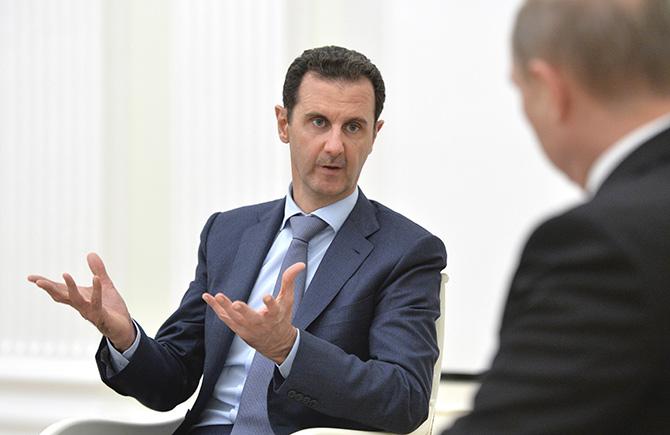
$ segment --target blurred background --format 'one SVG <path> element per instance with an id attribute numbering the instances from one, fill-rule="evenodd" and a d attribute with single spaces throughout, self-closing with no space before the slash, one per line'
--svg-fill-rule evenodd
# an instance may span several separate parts
<path id="1" fill-rule="evenodd" d="M 284 196 L 290 179 L 288 148 L 277 139 L 273 107 L 281 102 L 281 89 L 287 65 L 306 48 L 333 44 L 353 48 L 367 55 L 380 69 L 387 85 L 385 123 L 359 183 L 365 194 L 413 219 L 444 240 L 449 254 L 444 372 L 476 374 L 486 369 L 495 346 L 499 318 L 518 253 L 528 233 L 540 219 L 579 199 L 579 193 L 547 163 L 523 117 L 519 99 L 510 81 L 509 34 L 519 0 L 339 0 L 0 0 L 0 404 L 0 435 L 33 433 L 55 420 L 72 415 L 148 415 L 141 406 L 106 389 L 99 381 L 93 358 L 100 337 L 91 325 L 26 281 L 27 274 L 38 273 L 57 279 L 67 270 L 81 283 L 91 282 L 84 255 L 98 251 L 136 319 L 152 334 L 177 305 L 195 270 L 199 232 L 210 213 Z"/>

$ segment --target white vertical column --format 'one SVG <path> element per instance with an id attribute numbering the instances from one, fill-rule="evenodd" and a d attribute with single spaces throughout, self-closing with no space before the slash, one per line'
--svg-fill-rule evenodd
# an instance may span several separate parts
<path id="1" fill-rule="evenodd" d="M 154 333 L 170 308 L 169 298 L 170 258 L 170 127 L 171 121 L 170 102 L 170 27 L 171 3 L 160 0 L 104 0 L 104 22 L 105 59 L 104 82 L 105 137 L 104 234 L 105 256 L 113 279 L 121 291 L 133 316 L 140 321 L 150 335 Z"/>
<path id="2" fill-rule="evenodd" d="M 57 3 L 47 0 L 1 0 L 0 5 L 0 149 L 0 296 L 0 358 L 60 357 L 77 358 L 89 356 L 97 341 L 95 330 L 65 306 L 56 306 L 42 291 L 26 282 L 28 273 L 42 273 L 57 279 L 66 270 L 82 281 L 89 280 L 84 258 L 85 253 L 99 245 L 101 238 L 101 161 L 101 68 L 100 1 L 64 0 Z"/>

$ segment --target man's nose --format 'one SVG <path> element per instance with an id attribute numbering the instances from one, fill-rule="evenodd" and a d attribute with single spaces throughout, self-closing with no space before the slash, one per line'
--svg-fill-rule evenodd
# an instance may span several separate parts
<path id="1" fill-rule="evenodd" d="M 342 153 L 344 148 L 343 140 L 341 130 L 334 127 L 329 133 L 324 146 L 324 150 L 327 154 L 332 155 L 338 155 Z"/>

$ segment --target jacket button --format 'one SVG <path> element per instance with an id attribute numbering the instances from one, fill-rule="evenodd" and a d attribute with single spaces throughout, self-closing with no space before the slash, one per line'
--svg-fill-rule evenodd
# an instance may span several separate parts
<path id="1" fill-rule="evenodd" d="M 305 395 L 303 399 L 302 398 L 302 403 L 305 405 L 309 405 L 310 401 L 311 401 L 311 397 L 306 395 Z"/>
<path id="2" fill-rule="evenodd" d="M 318 402 L 314 399 L 309 402 L 308 406 L 312 408 L 316 407 L 318 404 Z"/>
<path id="3" fill-rule="evenodd" d="M 293 399 L 294 398 L 296 394 L 294 390 L 290 390 L 288 393 L 288 397 L 291 399 Z"/>
<path id="4" fill-rule="evenodd" d="M 294 397 L 296 401 L 302 401 L 303 397 L 304 397 L 303 394 L 299 393 L 296 393 Z"/>

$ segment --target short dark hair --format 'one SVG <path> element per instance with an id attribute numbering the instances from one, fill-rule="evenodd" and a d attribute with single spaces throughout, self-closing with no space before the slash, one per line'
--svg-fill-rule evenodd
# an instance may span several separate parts
<path id="1" fill-rule="evenodd" d="M 335 80 L 356 81 L 364 77 L 370 80 L 374 90 L 375 100 L 375 121 L 377 121 L 382 111 L 385 99 L 385 86 L 381 74 L 375 65 L 364 55 L 356 51 L 336 46 L 325 46 L 306 50 L 292 62 L 287 71 L 283 88 L 283 102 L 290 120 L 293 108 L 297 104 L 299 87 L 306 73 L 313 72 L 323 78 Z"/>

